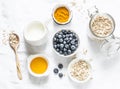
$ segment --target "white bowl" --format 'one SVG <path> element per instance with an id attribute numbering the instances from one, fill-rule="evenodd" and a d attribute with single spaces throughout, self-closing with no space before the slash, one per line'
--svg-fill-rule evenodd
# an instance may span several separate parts
<path id="1" fill-rule="evenodd" d="M 29 24 L 28 24 L 27 28 L 25 28 L 24 32 L 23 36 L 24 34 L 24 38 L 27 43 L 33 46 L 39 46 L 43 44 L 47 41 L 47 37 L 48 31 L 46 26 L 40 22 L 38 21 L 34 21 L 32 22 Z M 41 36 L 37 34 L 40 32 L 41 33 L 40 31 L 44 32 L 43 33 L 41 37 L 40 37 Z M 36 31 L 32 31 L 33 29 L 36 30 Z M 37 35 L 35 35 L 36 33 Z M 36 36 L 40 36 L 38 37 Z M 39 31 L 37 31 L 37 30 L 38 30 Z M 33 36 L 35 37 L 32 37 Z"/>
<path id="2" fill-rule="evenodd" d="M 47 77 L 49 74 L 49 61 L 48 60 L 44 55 L 40 54 L 35 54 L 37 55 L 30 55 L 27 59 L 27 65 L 28 71 L 32 76 L 40 78 L 45 77 Z M 40 74 L 37 74 L 33 72 L 32 71 L 30 67 L 31 61 L 35 59 L 36 58 L 38 57 L 41 57 L 45 59 L 46 60 L 48 65 L 47 69 L 44 73 Z"/>
<path id="3" fill-rule="evenodd" d="M 73 62 L 72 60 L 68 66 L 68 70 L 67 70 L 69 78 L 74 82 L 80 84 L 81 83 L 85 83 L 89 81 L 91 77 L 91 71 L 92 69 L 90 64 L 89 61 L 88 61 L 81 59 L 76 58 L 75 60 L 74 58 Z M 88 73 L 90 73 L 87 79 L 86 79 L 82 81 L 78 80 L 72 76 L 71 76 L 70 72 L 71 70 L 71 66 L 75 63 L 81 60 L 81 61 L 85 61 L 88 65 L 90 69 L 90 72 Z"/>
<path id="4" fill-rule="evenodd" d="M 57 4 L 53 9 L 52 13 L 52 17 L 54 21 L 58 24 L 62 24 L 60 25 L 66 24 L 70 22 L 72 18 L 72 12 L 69 6 L 68 6 L 64 4 Z M 59 9 L 61 7 L 65 7 L 67 10 L 68 8 L 68 10 L 70 14 L 68 21 L 64 22 L 60 22 L 56 20 L 54 16 L 54 13 L 58 7 Z"/>
<path id="5" fill-rule="evenodd" d="M 78 47 L 72 54 L 68 55 L 64 56 L 66 55 L 61 55 L 61 54 L 57 52 L 53 46 L 53 39 L 52 42 L 52 46 L 54 53 L 58 55 L 59 57 L 64 58 L 74 58 L 76 55 L 80 46 L 80 40 L 78 35 L 76 33 L 76 35 L 78 39 Z M 55 34 L 61 31 L 62 30 L 58 31 L 54 34 L 53 38 L 54 38 Z M 69 30 L 70 29 L 63 29 L 65 30 Z M 70 30 L 71 31 L 75 33 L 73 30 Z"/>

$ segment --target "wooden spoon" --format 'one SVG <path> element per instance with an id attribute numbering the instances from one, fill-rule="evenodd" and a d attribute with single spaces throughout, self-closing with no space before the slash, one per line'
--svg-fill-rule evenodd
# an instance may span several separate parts
<path id="1" fill-rule="evenodd" d="M 10 33 L 9 39 L 9 43 L 11 47 L 14 51 L 16 58 L 16 62 L 17 74 L 19 79 L 22 80 L 22 76 L 20 68 L 20 64 L 18 58 L 17 49 L 19 45 L 19 38 L 17 34 L 13 33 L 11 35 Z"/>

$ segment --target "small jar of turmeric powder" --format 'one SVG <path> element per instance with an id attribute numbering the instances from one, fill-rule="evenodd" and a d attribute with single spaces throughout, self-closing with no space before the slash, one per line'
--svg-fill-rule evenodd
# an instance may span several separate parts
<path id="1" fill-rule="evenodd" d="M 72 12 L 68 6 L 64 5 L 60 4 L 62 5 L 56 5 L 56 6 L 53 10 L 52 16 L 54 21 L 58 24 L 66 24 L 70 22 L 72 18 Z"/>

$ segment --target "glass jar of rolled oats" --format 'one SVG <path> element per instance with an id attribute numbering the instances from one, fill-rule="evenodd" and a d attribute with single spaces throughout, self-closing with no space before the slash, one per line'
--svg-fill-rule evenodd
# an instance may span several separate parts
<path id="1" fill-rule="evenodd" d="M 115 22 L 112 16 L 107 13 L 100 13 L 98 9 L 95 7 L 93 8 L 88 10 L 88 13 L 90 17 L 89 25 L 88 36 L 93 40 L 100 40 L 102 42 L 100 48 L 101 48 L 103 52 L 104 50 L 106 54 L 107 53 L 108 56 L 110 56 L 117 53 L 115 52 L 118 52 L 120 47 L 120 38 L 114 36 L 113 33 L 115 29 Z"/>

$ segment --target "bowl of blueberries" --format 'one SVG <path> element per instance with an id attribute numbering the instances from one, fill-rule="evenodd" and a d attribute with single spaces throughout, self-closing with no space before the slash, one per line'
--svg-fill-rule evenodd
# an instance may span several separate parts
<path id="1" fill-rule="evenodd" d="M 66 58 L 70 57 L 75 56 L 76 53 L 78 49 L 80 41 L 79 42 L 79 38 L 77 34 L 71 30 L 65 29 L 63 29 L 59 31 L 55 33 L 55 34 L 53 38 L 53 49 L 55 52 L 57 54 L 62 57 L 68 57 Z"/>

